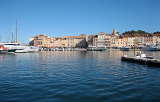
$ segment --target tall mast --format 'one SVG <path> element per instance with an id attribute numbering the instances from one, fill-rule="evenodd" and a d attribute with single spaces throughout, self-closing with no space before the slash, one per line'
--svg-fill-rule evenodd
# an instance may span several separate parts
<path id="1" fill-rule="evenodd" d="M 0 34 L 0 42 L 2 40 L 2 36 Z"/>
<path id="2" fill-rule="evenodd" d="M 12 37 L 11 42 L 14 42 L 14 35 L 12 31 Z"/>
<path id="3" fill-rule="evenodd" d="M 17 36 L 18 32 L 17 21 L 16 19 L 16 36 L 15 34 L 16 38 L 15 40 L 17 40 L 14 42 L 18 42 L 18 34 Z"/>

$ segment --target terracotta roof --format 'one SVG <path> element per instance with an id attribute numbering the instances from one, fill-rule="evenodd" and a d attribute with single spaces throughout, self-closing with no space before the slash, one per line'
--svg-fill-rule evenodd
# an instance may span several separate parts
<path id="1" fill-rule="evenodd" d="M 84 36 L 65 36 L 62 38 L 73 38 L 84 39 L 86 37 Z"/>

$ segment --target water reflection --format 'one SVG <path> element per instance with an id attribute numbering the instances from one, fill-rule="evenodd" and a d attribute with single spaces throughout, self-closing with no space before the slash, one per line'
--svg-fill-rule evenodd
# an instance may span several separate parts
<path id="1" fill-rule="evenodd" d="M 160 76 L 160 69 L 147 67 L 147 66 L 130 63 L 121 62 L 120 57 L 125 53 L 129 55 L 133 54 L 133 51 L 126 52 L 118 51 L 112 51 L 108 50 L 103 52 L 81 52 L 75 51 L 57 52 L 49 52 L 31 53 L 11 55 L 0 55 L 0 70 L 0 101 L 3 102 L 13 101 L 18 102 L 24 102 L 24 100 L 28 102 L 91 102 L 146 102 L 159 101 L 160 93 L 160 80 L 158 79 Z M 159 52 L 145 52 L 159 58 Z"/>

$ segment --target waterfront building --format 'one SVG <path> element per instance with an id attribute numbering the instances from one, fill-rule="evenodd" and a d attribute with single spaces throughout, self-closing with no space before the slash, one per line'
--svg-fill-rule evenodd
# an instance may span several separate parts
<path id="1" fill-rule="evenodd" d="M 156 33 L 154 33 L 153 36 L 153 44 L 156 45 L 160 45 L 160 32 Z"/>
<path id="2" fill-rule="evenodd" d="M 85 42 L 86 37 L 85 35 L 75 36 L 65 36 L 61 38 L 57 38 L 46 36 L 42 34 L 40 34 L 36 36 L 32 38 L 31 37 L 30 45 L 36 46 L 39 47 L 55 48 L 64 47 L 71 47 L 73 48 L 78 46 L 83 47 Z"/>
<path id="3" fill-rule="evenodd" d="M 153 39 L 151 34 L 142 34 L 136 33 L 138 34 L 126 34 L 122 35 L 124 36 L 125 39 L 126 37 L 126 41 L 125 42 L 127 43 L 126 46 L 131 47 L 142 47 L 146 45 L 149 45 L 153 43 Z"/>
<path id="4" fill-rule="evenodd" d="M 119 35 L 115 29 L 114 28 L 111 34 L 110 43 L 110 47 L 118 47 L 120 46 L 117 46 L 118 38 L 119 40 Z"/>
<path id="5" fill-rule="evenodd" d="M 134 47 L 134 43 L 135 39 L 134 41 L 135 38 L 131 36 L 129 37 L 126 36 L 127 40 L 128 38 L 127 43 L 128 47 Z"/>
<path id="6" fill-rule="evenodd" d="M 111 36 L 110 42 L 111 41 L 110 43 L 111 47 L 117 47 L 116 42 L 118 41 L 118 37 L 114 36 Z"/>
<path id="7" fill-rule="evenodd" d="M 143 34 L 135 34 L 133 35 L 132 36 L 132 46 L 130 47 L 143 47 L 145 44 L 145 36 L 147 35 Z"/>
<path id="8" fill-rule="evenodd" d="M 153 41 L 153 35 L 151 34 L 146 34 L 144 38 L 144 45 L 153 45 L 154 44 Z"/>
<path id="9" fill-rule="evenodd" d="M 53 49 L 54 48 L 60 48 L 64 47 L 62 40 L 64 39 L 60 38 L 55 38 L 55 40 L 52 40 L 54 41 L 50 43 Z"/>
<path id="10" fill-rule="evenodd" d="M 126 38 L 122 36 L 118 36 L 115 42 L 115 47 L 121 48 L 122 47 L 126 47 L 127 45 L 127 38 Z"/>
<path id="11" fill-rule="evenodd" d="M 121 36 L 123 37 L 123 47 L 128 47 L 128 37 Z"/>
<path id="12" fill-rule="evenodd" d="M 88 37 L 87 35 L 87 40 L 86 40 L 88 44 L 88 47 L 91 48 L 96 48 L 97 47 L 98 35 L 89 35 Z"/>
<path id="13" fill-rule="evenodd" d="M 111 46 L 111 35 L 110 34 L 106 34 L 105 37 L 105 44 L 107 48 L 110 48 Z"/>
<path id="14" fill-rule="evenodd" d="M 74 48 L 78 46 L 78 45 L 83 43 L 84 41 L 85 43 L 86 36 L 85 35 L 81 35 L 79 36 L 65 36 L 63 37 L 64 41 L 63 40 L 65 47 L 67 47 Z M 82 47 L 83 47 L 83 46 L 82 45 Z"/>
<path id="15" fill-rule="evenodd" d="M 104 32 L 100 32 L 98 35 L 97 42 L 96 40 L 97 45 L 96 43 L 97 46 L 95 47 L 102 48 L 106 48 L 106 33 Z"/>
<path id="16" fill-rule="evenodd" d="M 91 48 L 96 47 L 96 40 L 94 39 L 97 39 L 98 35 L 87 35 L 86 38 L 86 42 L 88 43 L 88 47 Z"/>
<path id="17" fill-rule="evenodd" d="M 156 45 L 160 45 L 160 32 L 157 32 L 153 33 L 153 44 Z"/>
<path id="18" fill-rule="evenodd" d="M 88 47 L 90 47 L 103 48 L 110 47 L 111 40 L 110 42 L 111 35 L 108 34 L 104 32 L 100 32 L 100 33 L 97 34 L 99 35 L 91 35 L 87 38 L 89 39 L 88 42 Z"/>
<path id="19" fill-rule="evenodd" d="M 123 47 L 131 47 L 129 48 L 138 47 L 143 47 L 149 45 L 160 45 L 160 33 L 148 34 L 150 33 L 140 33 L 137 31 L 131 31 L 124 33 L 121 35 L 120 36 L 114 28 L 111 34 L 104 33 L 106 32 L 101 32 L 96 35 L 85 35 L 83 34 L 79 36 L 73 36 L 55 37 L 50 37 L 43 34 L 40 34 L 30 39 L 30 45 L 41 47 L 54 48 L 62 48 L 60 47 L 67 48 L 76 48 L 76 47 L 80 48 L 84 48 L 88 47 L 93 48 L 91 47 L 102 48 L 106 48 L 114 47 L 118 48 Z"/>
<path id="20" fill-rule="evenodd" d="M 64 38 L 61 39 L 61 43 L 63 47 L 63 48 L 67 48 L 68 46 L 68 41 Z"/>
<path id="21" fill-rule="evenodd" d="M 39 47 L 45 47 L 49 48 L 53 47 L 53 44 L 50 44 L 54 42 L 55 38 L 52 38 L 47 36 L 43 34 L 40 34 L 32 38 L 31 42 L 30 40 L 30 45 L 31 45 Z"/>

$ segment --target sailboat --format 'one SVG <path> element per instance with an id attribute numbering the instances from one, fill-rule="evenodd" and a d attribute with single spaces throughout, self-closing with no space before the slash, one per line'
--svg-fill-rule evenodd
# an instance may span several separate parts
<path id="1" fill-rule="evenodd" d="M 24 45 L 20 44 L 17 39 L 18 35 L 17 37 L 17 21 L 16 24 L 16 33 L 15 37 L 16 35 L 16 39 L 17 40 L 13 41 L 13 32 L 12 35 L 12 42 L 6 43 L 0 43 L 0 45 L 1 45 L 5 48 L 9 50 L 7 51 L 14 51 L 16 53 L 24 53 L 31 52 L 35 52 L 39 51 L 39 48 L 37 47 Z"/>

